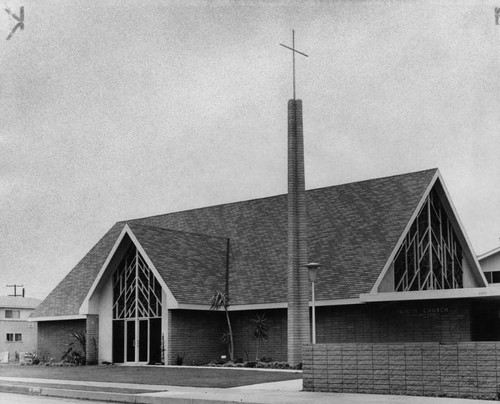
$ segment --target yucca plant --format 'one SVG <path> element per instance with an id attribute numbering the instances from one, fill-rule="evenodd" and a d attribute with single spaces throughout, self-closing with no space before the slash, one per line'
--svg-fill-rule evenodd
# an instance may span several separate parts
<path id="1" fill-rule="evenodd" d="M 75 340 L 68 344 L 68 348 L 66 352 L 62 355 L 62 361 L 66 361 L 72 363 L 81 365 L 85 365 L 86 361 L 86 333 L 83 331 L 73 331 L 75 332 L 70 332 L 70 336 Z M 79 347 L 81 351 L 75 350 L 75 344 Z"/>
<path id="2" fill-rule="evenodd" d="M 210 309 L 213 310 L 218 310 L 224 307 L 228 328 L 223 336 L 223 342 L 227 343 L 227 340 L 229 340 L 228 346 L 229 356 L 231 361 L 234 361 L 234 349 L 233 336 L 231 324 L 228 312 L 229 301 L 229 297 L 227 293 L 223 293 L 217 290 L 212 297 L 210 301 L 211 306 Z"/>
<path id="3" fill-rule="evenodd" d="M 268 339 L 268 334 L 269 326 L 267 318 L 265 317 L 265 313 L 260 314 L 256 314 L 256 318 L 251 320 L 252 324 L 254 324 L 253 336 L 256 341 L 256 361 L 260 360 L 259 359 L 259 351 L 260 345 L 263 340 Z"/>

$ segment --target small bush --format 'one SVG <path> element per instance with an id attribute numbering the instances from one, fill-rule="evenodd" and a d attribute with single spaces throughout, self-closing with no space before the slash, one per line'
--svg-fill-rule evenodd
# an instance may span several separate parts
<path id="1" fill-rule="evenodd" d="M 175 360 L 175 364 L 179 366 L 182 366 L 187 355 L 186 353 L 182 352 L 181 354 L 177 354 Z"/>

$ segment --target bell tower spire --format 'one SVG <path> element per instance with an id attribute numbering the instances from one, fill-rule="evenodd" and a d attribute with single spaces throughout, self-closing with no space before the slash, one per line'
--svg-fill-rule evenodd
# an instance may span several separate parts
<path id="1" fill-rule="evenodd" d="M 308 263 L 305 188 L 304 151 L 302 109 L 302 101 L 295 98 L 296 91 L 295 78 L 295 54 L 298 53 L 304 56 L 309 56 L 295 49 L 295 38 L 294 31 L 292 31 L 292 48 L 282 44 L 280 45 L 292 51 L 293 59 L 293 99 L 288 100 L 288 255 L 287 278 L 288 326 L 288 362 L 292 365 L 296 365 L 302 361 L 301 355 L 302 345 L 310 342 L 308 272 L 301 267 Z"/>

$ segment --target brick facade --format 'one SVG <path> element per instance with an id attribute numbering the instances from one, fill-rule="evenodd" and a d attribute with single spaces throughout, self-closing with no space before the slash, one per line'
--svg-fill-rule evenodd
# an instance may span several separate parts
<path id="1" fill-rule="evenodd" d="M 192 365 L 205 364 L 214 359 L 219 359 L 221 355 L 227 355 L 227 351 L 225 346 L 221 340 L 222 333 L 227 327 L 224 312 L 206 311 L 182 310 L 168 310 L 169 324 L 168 347 L 168 364 L 175 364 L 177 356 L 184 355 L 184 364 Z"/>
<path id="2" fill-rule="evenodd" d="M 63 355 L 68 350 L 68 344 L 74 340 L 69 333 L 78 331 L 82 332 L 86 331 L 86 319 L 79 319 L 77 320 L 47 321 L 38 322 L 38 353 L 48 358 L 53 358 L 54 361 L 60 361 Z"/>
<path id="3" fill-rule="evenodd" d="M 493 399 L 498 398 L 500 381 L 500 342 L 465 342 L 451 343 L 424 342 L 418 343 L 384 344 L 329 344 L 305 345 L 303 353 L 303 370 L 304 390 L 309 391 L 356 393 L 398 394 L 461 397 L 486 398 Z"/>
<path id="4" fill-rule="evenodd" d="M 463 342 L 482 339 L 473 333 L 472 309 L 471 304 L 463 300 L 450 301 L 381 303 L 344 306 L 316 307 L 317 343 L 370 343 L 409 342 Z M 224 313 L 220 311 L 168 310 L 169 335 L 164 337 L 168 344 L 168 364 L 175 364 L 176 357 L 184 355 L 184 364 L 205 364 L 223 355 L 227 355 L 227 350 L 221 339 L 222 333 L 227 327 Z M 259 358 L 264 357 L 279 361 L 287 361 L 287 342 L 288 326 L 286 309 L 267 310 L 230 311 L 230 315 L 234 337 L 235 359 L 252 360 L 256 358 L 257 343 L 253 336 L 254 325 L 251 320 L 258 314 L 265 313 L 269 327 L 268 333 L 269 337 L 259 345 Z M 97 363 L 98 353 L 98 316 L 89 316 L 87 320 L 78 320 L 51 322 L 39 322 L 38 347 L 55 360 L 59 360 L 71 341 L 69 333 L 73 331 L 87 331 L 87 359 L 89 363 Z"/>
<path id="5" fill-rule="evenodd" d="M 256 318 L 256 315 L 264 313 L 269 327 L 268 334 L 268 339 L 261 342 L 259 348 L 259 359 L 263 357 L 270 358 L 277 361 L 287 361 L 287 320 L 286 309 L 277 309 L 275 310 L 263 310 L 234 312 L 230 312 L 234 333 L 235 359 L 252 360 L 256 360 L 257 348 L 257 342 L 253 336 L 253 332 L 255 325 L 250 321 Z"/>
<path id="6" fill-rule="evenodd" d="M 471 307 L 468 302 L 457 300 L 455 301 L 415 302 L 400 302 L 392 304 L 375 304 L 320 307 L 316 307 L 317 329 L 317 343 L 445 342 L 472 341 Z M 182 310 L 170 310 L 169 340 L 170 352 L 169 363 L 173 364 L 177 355 L 187 354 L 185 364 L 199 364 L 206 363 L 227 353 L 224 345 L 221 341 L 221 334 L 227 327 L 223 313 Z M 269 338 L 261 343 L 259 349 L 259 358 L 264 357 L 279 361 L 287 361 L 287 309 L 274 309 L 272 310 L 231 311 L 230 315 L 234 337 L 235 359 L 252 360 L 256 358 L 257 343 L 253 336 L 254 326 L 251 321 L 258 314 L 265 313 L 269 327 Z"/>
<path id="7" fill-rule="evenodd" d="M 439 301 L 405 302 L 343 306 L 316 307 L 317 333 L 317 343 L 386 342 L 449 342 L 472 341 L 471 320 L 471 305 L 466 301 L 454 300 L 456 301 Z"/>
<path id="8" fill-rule="evenodd" d="M 86 326 L 86 362 L 90 365 L 98 363 L 98 359 L 99 325 L 99 315 L 87 315 Z"/>
<path id="9" fill-rule="evenodd" d="M 301 362 L 301 350 L 302 344 L 310 342 L 309 319 L 308 305 L 309 301 L 309 290 L 308 271 L 302 266 L 308 263 L 307 244 L 307 238 L 305 186 L 304 153 L 302 109 L 302 100 L 290 99 L 288 103 L 288 200 L 287 208 L 288 216 L 288 263 L 287 278 L 288 328 L 287 336 L 288 350 L 288 362 L 295 365 Z"/>

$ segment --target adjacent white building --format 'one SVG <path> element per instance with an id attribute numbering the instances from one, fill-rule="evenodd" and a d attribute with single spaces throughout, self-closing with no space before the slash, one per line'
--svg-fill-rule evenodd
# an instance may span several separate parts
<path id="1" fill-rule="evenodd" d="M 0 362 L 10 361 L 14 361 L 17 353 L 32 351 L 36 350 L 37 344 L 37 323 L 28 321 L 29 316 L 40 303 L 41 300 L 33 298 L 7 296 L 0 296 Z"/>
<path id="2" fill-rule="evenodd" d="M 498 247 L 477 257 L 480 264 L 484 274 L 487 280 L 490 285 L 496 285 L 500 286 L 500 247 Z"/>

